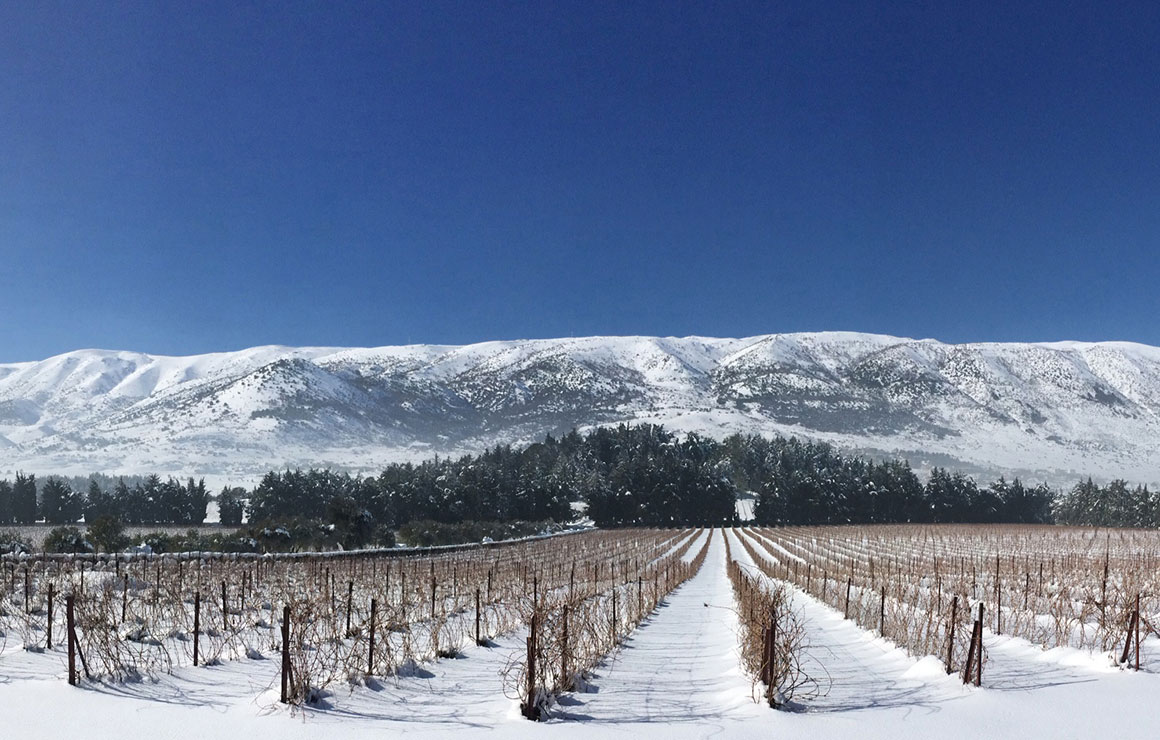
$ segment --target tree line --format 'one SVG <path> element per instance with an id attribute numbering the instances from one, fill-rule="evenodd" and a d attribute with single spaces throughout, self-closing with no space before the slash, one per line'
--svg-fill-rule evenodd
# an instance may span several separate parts
<path id="1" fill-rule="evenodd" d="M 598 526 L 679 526 L 735 523 L 738 493 L 754 496 L 754 518 L 761 525 L 889 523 L 894 522 L 1063 523 L 1108 526 L 1160 526 L 1160 496 L 1117 480 L 1102 487 L 1087 479 L 1066 492 L 1003 478 L 983 486 L 965 474 L 935 468 L 924 482 L 906 460 L 877 461 L 842 453 L 826 443 L 738 434 L 719 441 L 691 433 L 681 438 L 657 425 L 621 425 L 555 437 L 520 448 L 500 444 L 478 454 L 388 465 L 378 476 L 357 476 L 325 469 L 269 471 L 253 489 L 226 486 L 217 496 L 222 524 L 259 526 L 255 536 L 267 536 L 281 524 L 332 531 L 344 547 L 389 541 L 388 534 L 415 522 L 431 522 L 426 528 L 474 522 L 567 522 L 584 513 Z M 0 526 L 44 521 L 57 524 L 108 516 L 130 524 L 201 524 L 209 498 L 204 482 L 149 476 L 133 482 L 92 479 L 84 493 L 62 478 L 49 477 L 38 486 L 35 477 L 18 473 L 14 482 L 0 480 Z"/>
<path id="2" fill-rule="evenodd" d="M 164 481 L 156 474 L 139 479 L 130 485 L 123 477 L 110 486 L 104 486 L 98 477 L 91 478 L 86 492 L 74 487 L 66 477 L 50 476 L 38 483 L 35 475 L 18 472 L 14 481 L 0 478 L 0 526 L 33 524 L 40 521 L 50 524 L 73 524 L 83 517 L 87 523 L 106 516 L 129 524 L 159 524 L 200 525 L 205 521 L 210 496 L 203 479 L 196 481 L 190 477 L 185 483 L 171 477 Z"/>

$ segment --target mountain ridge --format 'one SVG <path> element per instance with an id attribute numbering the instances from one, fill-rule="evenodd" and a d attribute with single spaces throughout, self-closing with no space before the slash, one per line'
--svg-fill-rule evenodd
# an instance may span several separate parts
<path id="1" fill-rule="evenodd" d="M 499 442 L 525 443 L 575 427 L 621 422 L 652 422 L 720 437 L 735 431 L 804 436 L 875 456 L 908 456 L 918 467 L 947 463 L 979 475 L 1018 474 L 1060 482 L 1086 474 L 1151 483 L 1160 480 L 1160 453 L 1147 443 L 1160 433 L 1160 348 L 1131 342 L 949 343 L 854 332 L 802 332 L 738 338 L 627 336 L 495 341 L 466 345 L 408 345 L 367 348 L 264 346 L 181 357 L 116 350 L 77 350 L 34 362 L 0 363 L 0 468 L 69 473 L 103 472 L 196 474 L 247 480 L 272 467 L 326 465 L 367 472 L 393 461 L 474 451 Z"/>

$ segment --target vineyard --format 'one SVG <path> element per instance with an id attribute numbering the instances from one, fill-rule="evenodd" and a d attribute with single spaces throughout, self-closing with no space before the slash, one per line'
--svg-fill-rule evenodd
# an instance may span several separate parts
<path id="1" fill-rule="evenodd" d="M 726 711 L 743 727 L 789 715 L 934 705 L 974 696 L 971 691 L 1075 688 L 1109 672 L 1151 682 L 1160 599 L 1160 534 L 1151 531 L 1019 526 L 885 526 L 593 531 L 462 548 L 264 556 L 210 554 L 4 557 L 0 565 L 0 691 L 36 679 L 88 689 L 68 696 L 145 695 L 171 685 L 190 692 L 204 674 L 222 678 L 213 696 L 234 706 L 228 676 L 246 676 L 236 687 L 236 702 L 314 717 L 343 718 L 343 706 L 376 706 L 371 715 L 389 723 L 450 722 L 457 701 L 479 712 L 469 726 L 581 726 L 591 721 L 685 723 Z M 440 700 L 438 708 L 414 687 L 421 685 Z"/>

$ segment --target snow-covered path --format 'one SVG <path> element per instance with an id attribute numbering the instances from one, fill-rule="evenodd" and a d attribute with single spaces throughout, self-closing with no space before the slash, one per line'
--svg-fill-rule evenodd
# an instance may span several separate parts
<path id="1" fill-rule="evenodd" d="M 713 532 L 706 559 L 700 571 L 667 599 L 657 612 L 626 640 L 622 649 L 608 659 L 591 680 L 593 693 L 577 693 L 562 697 L 559 709 L 552 713 L 563 719 L 584 719 L 599 723 L 693 723 L 707 725 L 725 719 L 742 720 L 762 714 L 762 708 L 750 699 L 751 682 L 741 671 L 738 657 L 737 624 L 731 587 L 726 574 L 724 544 L 720 530 Z"/>

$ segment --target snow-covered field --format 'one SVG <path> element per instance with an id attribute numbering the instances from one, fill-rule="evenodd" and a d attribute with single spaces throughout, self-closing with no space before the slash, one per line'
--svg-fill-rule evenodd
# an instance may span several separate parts
<path id="1" fill-rule="evenodd" d="M 468 737 L 531 738 L 767 738 L 773 736 L 824 738 L 1025 738 L 1154 737 L 1159 728 L 1150 699 L 1160 693 L 1160 640 L 1144 640 L 1140 673 L 1113 668 L 1104 657 L 1070 649 L 1043 650 L 1021 640 L 986 633 L 983 640 L 989 656 L 983 688 L 966 687 L 932 658 L 916 659 L 867 632 L 798 589 L 792 594 L 809 641 L 804 665 L 823 680 L 824 693 L 801 703 L 798 711 L 775 711 L 753 700 L 754 686 L 739 666 L 733 591 L 727 578 L 723 534 L 716 531 L 702 569 L 675 592 L 592 674 L 586 691 L 560 696 L 547 721 L 536 724 L 520 717 L 517 700 L 504 695 L 501 672 L 522 650 L 526 632 L 503 635 L 485 647 L 468 647 L 459 658 L 431 662 L 406 675 L 338 688 L 318 706 L 293 708 L 278 704 L 278 659 L 246 659 L 201 668 L 183 667 L 157 678 L 125 683 L 84 682 L 80 689 L 67 686 L 64 652 L 37 653 L 20 650 L 10 634 L 0 658 L 0 702 L 8 728 L 18 737 L 155 738 L 245 737 L 249 738 Z M 745 568 L 754 567 L 732 532 L 732 554 Z"/>

